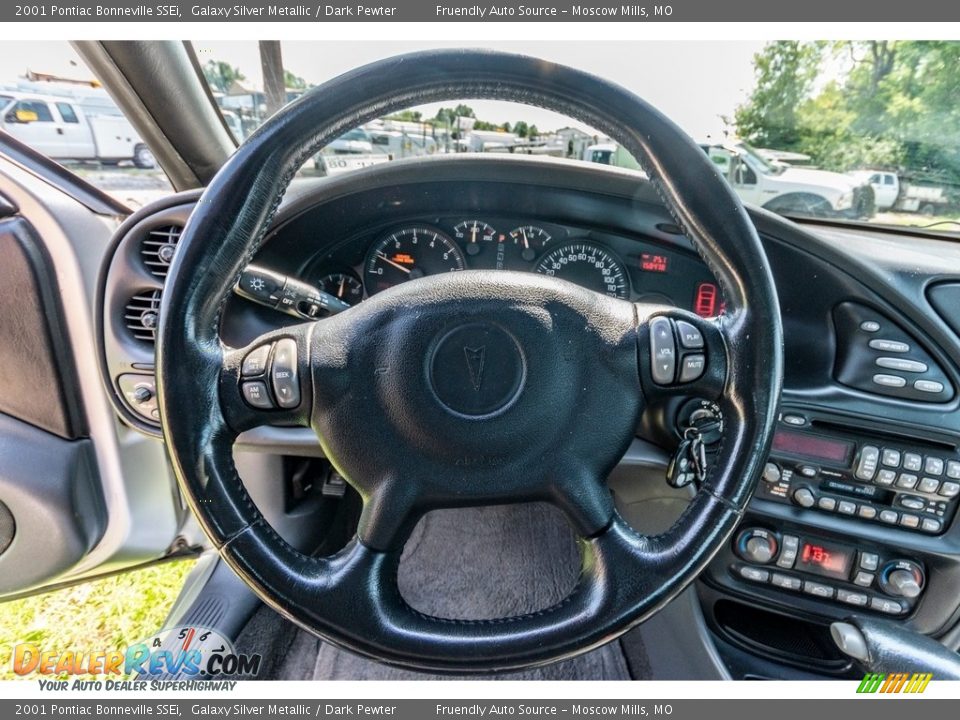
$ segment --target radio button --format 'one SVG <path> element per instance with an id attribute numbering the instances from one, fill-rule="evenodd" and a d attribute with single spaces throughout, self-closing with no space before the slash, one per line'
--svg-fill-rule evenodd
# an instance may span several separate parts
<path id="1" fill-rule="evenodd" d="M 875 553 L 860 552 L 860 558 L 859 565 L 863 570 L 872 571 L 876 571 L 879 566 L 879 555 Z"/>
<path id="2" fill-rule="evenodd" d="M 865 519 L 874 519 L 877 515 L 877 511 L 874 507 L 867 505 L 861 505 L 858 512 L 859 516 Z"/>
<path id="3" fill-rule="evenodd" d="M 949 460 L 946 465 L 946 474 L 948 478 L 955 479 L 960 479 L 960 462 L 953 460 Z"/>
<path id="4" fill-rule="evenodd" d="M 908 344 L 903 342 L 883 339 L 874 339 L 869 341 L 868 345 L 872 349 L 884 352 L 903 353 L 909 352 L 910 348 Z"/>
<path id="5" fill-rule="evenodd" d="M 905 496 L 901 498 L 900 502 L 902 506 L 912 510 L 923 510 L 926 506 L 926 501 L 922 498 L 914 496 Z"/>
<path id="6" fill-rule="evenodd" d="M 943 383 L 937 381 L 922 379 L 918 379 L 913 384 L 913 386 L 917 391 L 936 394 L 941 392 L 945 389 Z"/>
<path id="7" fill-rule="evenodd" d="M 887 614 L 900 614 L 904 611 L 902 605 L 897 601 L 879 597 L 873 597 L 870 602 L 871 609 Z"/>
<path id="8" fill-rule="evenodd" d="M 899 515 L 897 512 L 890 510 L 885 510 L 880 512 L 879 517 L 881 521 L 890 524 L 894 524 L 898 523 Z"/>
<path id="9" fill-rule="evenodd" d="M 905 489 L 912 489 L 916 487 L 919 478 L 914 474 L 901 473 L 898 478 L 896 485 L 897 487 Z"/>
<path id="10" fill-rule="evenodd" d="M 833 598 L 835 591 L 833 587 L 825 584 L 809 581 L 805 581 L 803 587 L 803 591 L 808 594 L 823 598 Z"/>
<path id="11" fill-rule="evenodd" d="M 855 475 L 859 480 L 870 481 L 876 472 L 880 457 L 880 452 L 877 447 L 868 445 L 862 448 L 855 472 Z"/>
<path id="12" fill-rule="evenodd" d="M 901 452 L 898 450 L 883 448 L 882 453 L 881 464 L 888 467 L 899 467 L 901 460 Z"/>
<path id="13" fill-rule="evenodd" d="M 903 457 L 903 469 L 910 471 L 921 471 L 923 459 L 919 454 L 911 453 L 905 453 Z"/>
<path id="14" fill-rule="evenodd" d="M 855 515 L 857 507 L 855 503 L 848 501 L 840 501 L 838 507 L 838 511 L 842 514 L 851 515 Z"/>
<path id="15" fill-rule="evenodd" d="M 947 481 L 943 483 L 939 491 L 939 495 L 950 498 L 957 496 L 960 491 L 960 483 Z"/>
<path id="16" fill-rule="evenodd" d="M 801 589 L 802 582 L 799 578 L 793 577 L 779 573 L 773 573 L 770 581 L 772 585 L 784 589 L 796 591 Z"/>
<path id="17" fill-rule="evenodd" d="M 927 532 L 939 532 L 942 526 L 942 522 L 940 520 L 932 518 L 923 518 L 921 525 L 921 529 Z"/>
<path id="18" fill-rule="evenodd" d="M 816 503 L 816 498 L 813 492 L 808 487 L 799 487 L 794 491 L 792 496 L 795 503 L 805 508 L 812 508 Z"/>
<path id="19" fill-rule="evenodd" d="M 836 499 L 829 497 L 821 497 L 818 502 L 818 507 L 824 510 L 831 511 L 835 510 L 837 504 Z"/>
<path id="20" fill-rule="evenodd" d="M 802 465 L 797 468 L 797 473 L 803 477 L 812 478 L 816 477 L 818 471 L 816 467 L 809 465 Z"/>
<path id="21" fill-rule="evenodd" d="M 780 481 L 781 477 L 781 472 L 779 467 L 774 463 L 768 461 L 765 465 L 762 476 L 764 481 L 772 484 Z"/>
<path id="22" fill-rule="evenodd" d="M 765 583 L 768 581 L 770 573 L 766 570 L 748 566 L 744 566 L 740 568 L 740 575 L 745 579 L 755 582 Z"/>
<path id="23" fill-rule="evenodd" d="M 928 457 L 925 459 L 924 470 L 927 475 L 942 475 L 944 468 L 944 462 L 942 459 L 934 457 Z"/>
<path id="24" fill-rule="evenodd" d="M 905 527 L 910 528 L 915 528 L 919 527 L 920 519 L 918 516 L 910 514 L 904 513 L 900 519 L 900 524 Z"/>
<path id="25" fill-rule="evenodd" d="M 854 584 L 863 587 L 870 587 L 873 583 L 875 578 L 874 574 L 868 572 L 858 571 L 854 579 Z"/>
<path id="26" fill-rule="evenodd" d="M 889 486 L 893 484 L 897 475 L 896 471 L 884 469 L 879 471 L 874 481 L 876 484 L 884 486 Z"/>
<path id="27" fill-rule="evenodd" d="M 907 372 L 921 373 L 927 371 L 928 367 L 925 363 L 919 361 L 903 358 L 881 357 L 876 359 L 876 365 L 883 368 Z"/>
<path id="28" fill-rule="evenodd" d="M 921 492 L 928 493 L 936 493 L 940 486 L 940 481 L 934 478 L 924 477 L 920 482 L 917 489 Z M 921 508 L 913 508 L 917 510 Z"/>
<path id="29" fill-rule="evenodd" d="M 867 605 L 868 601 L 868 596 L 865 594 L 851 591 L 844 589 L 838 589 L 837 594 L 837 599 L 841 602 L 862 607 Z"/>

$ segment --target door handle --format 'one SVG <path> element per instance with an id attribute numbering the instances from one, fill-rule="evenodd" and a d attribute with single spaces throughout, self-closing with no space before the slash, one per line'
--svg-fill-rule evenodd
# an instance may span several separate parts
<path id="1" fill-rule="evenodd" d="M 62 135 L 64 134 L 64 132 L 63 128 L 58 127 L 56 130 L 57 134 Z"/>

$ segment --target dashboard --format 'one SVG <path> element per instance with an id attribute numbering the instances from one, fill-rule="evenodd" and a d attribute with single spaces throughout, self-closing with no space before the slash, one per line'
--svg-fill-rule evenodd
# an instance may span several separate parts
<path id="1" fill-rule="evenodd" d="M 929 635 L 944 635 L 960 621 L 960 529 L 956 521 L 960 492 L 960 245 L 934 236 L 821 224 L 801 226 L 759 210 L 751 210 L 776 282 L 784 328 L 785 379 L 776 445 L 740 530 L 702 576 L 696 588 L 708 624 L 726 659 L 743 667 L 743 676 L 775 675 L 764 663 L 793 666 L 825 677 L 851 673 L 849 660 L 830 652 L 829 622 L 858 611 L 883 617 Z M 225 343 L 240 348 L 264 332 L 354 305 L 395 285 L 438 273 L 488 269 L 549 274 L 620 299 L 681 307 L 706 317 L 723 313 L 723 301 L 711 273 L 648 182 L 637 174 L 603 167 L 506 156 L 399 162 L 323 180 L 302 181 L 290 189 L 260 248 L 224 307 L 221 335 Z M 176 239 L 199 196 L 186 192 L 139 211 L 121 227 L 101 282 L 102 370 L 118 415 L 142 432 L 159 436 L 152 371 L 156 323 L 165 275 L 175 252 Z M 670 453 L 678 441 L 683 412 L 696 397 L 648 408 L 636 443 Z M 662 468 L 632 492 L 658 498 L 664 486 Z M 275 435 L 276 454 L 298 451 L 290 436 Z"/>

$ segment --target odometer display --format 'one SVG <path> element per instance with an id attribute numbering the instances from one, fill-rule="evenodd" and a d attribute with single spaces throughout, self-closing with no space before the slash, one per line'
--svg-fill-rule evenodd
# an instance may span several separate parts
<path id="1" fill-rule="evenodd" d="M 591 290 L 613 297 L 625 299 L 629 296 L 630 287 L 626 269 L 623 263 L 609 251 L 592 242 L 573 242 L 554 249 L 542 257 L 535 267 L 536 272 L 569 281 Z"/>
<path id="2" fill-rule="evenodd" d="M 372 295 L 401 283 L 433 274 L 463 270 L 466 266 L 464 256 L 453 240 L 440 231 L 424 226 L 402 228 L 382 238 L 371 247 L 364 266 L 365 283 L 368 295 Z"/>

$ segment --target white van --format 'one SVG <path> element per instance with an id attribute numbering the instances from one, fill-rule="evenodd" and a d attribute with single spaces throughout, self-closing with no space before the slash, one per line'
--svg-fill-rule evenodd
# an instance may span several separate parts
<path id="1" fill-rule="evenodd" d="M 0 90 L 0 128 L 15 138 L 53 159 L 66 160 L 110 162 L 131 161 L 139 168 L 154 168 L 156 163 L 153 155 L 126 118 L 119 114 L 87 112 L 79 102 L 71 98 Z"/>

